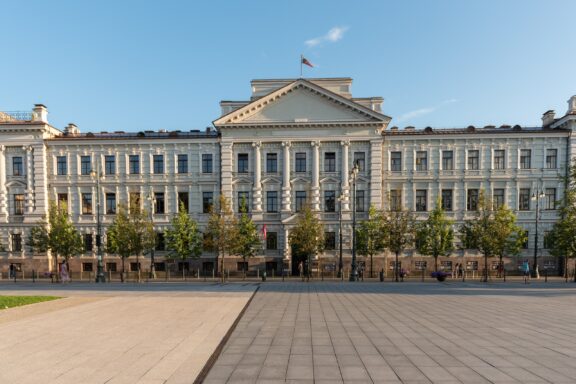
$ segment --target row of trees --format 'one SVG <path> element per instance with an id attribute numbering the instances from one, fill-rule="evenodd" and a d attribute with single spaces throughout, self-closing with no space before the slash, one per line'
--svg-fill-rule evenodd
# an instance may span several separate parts
<path id="1" fill-rule="evenodd" d="M 224 271 L 224 255 L 241 255 L 244 261 L 258 252 L 261 243 L 257 228 L 247 213 L 242 213 L 239 218 L 233 213 L 227 200 L 221 195 L 218 207 L 212 209 L 205 232 L 201 232 L 198 225 L 190 216 L 183 205 L 180 206 L 179 213 L 172 219 L 171 226 L 165 233 L 166 248 L 169 252 L 167 256 L 173 259 L 186 260 L 199 257 L 203 249 L 216 252 L 216 273 L 218 269 L 218 260 L 220 259 L 220 270 Z M 139 257 L 156 246 L 157 237 L 149 213 L 134 204 L 130 208 L 120 205 L 114 221 L 107 231 L 106 252 L 121 256 L 122 263 L 122 282 L 126 271 L 125 260 L 131 256 L 137 256 L 138 273 L 140 268 Z M 66 262 L 71 258 L 82 253 L 84 246 L 81 235 L 71 222 L 65 204 L 58 205 L 51 201 L 48 217 L 32 228 L 27 244 L 35 252 L 43 253 L 49 251 L 54 255 L 54 270 L 58 270 L 59 260 Z M 97 239 L 98 245 L 101 239 Z"/>

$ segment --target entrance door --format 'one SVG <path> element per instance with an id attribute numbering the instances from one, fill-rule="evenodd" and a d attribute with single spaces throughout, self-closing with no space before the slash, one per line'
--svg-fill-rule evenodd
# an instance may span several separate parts
<path id="1" fill-rule="evenodd" d="M 292 275 L 295 276 L 299 276 L 299 265 L 301 261 L 303 265 L 304 274 L 307 270 L 307 259 L 306 255 L 298 251 L 297 247 L 293 246 L 291 247 L 292 269 Z"/>

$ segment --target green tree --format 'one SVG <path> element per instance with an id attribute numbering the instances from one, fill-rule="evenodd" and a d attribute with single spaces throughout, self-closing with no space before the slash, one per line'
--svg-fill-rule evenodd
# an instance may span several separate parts
<path id="1" fill-rule="evenodd" d="M 401 211 L 388 211 L 384 217 L 384 227 L 387 234 L 387 238 L 386 245 L 389 250 L 395 254 L 395 281 L 399 282 L 399 254 L 405 249 L 414 243 L 415 231 L 415 220 L 413 215 L 411 212 L 399 210 Z"/>
<path id="2" fill-rule="evenodd" d="M 551 244 L 550 253 L 554 256 L 564 258 L 564 271 L 566 282 L 568 279 L 568 258 L 576 258 L 576 161 L 571 167 L 569 175 L 566 181 L 566 189 L 563 201 L 560 207 L 560 219 L 554 225 L 549 235 L 549 243 Z M 576 273 L 574 277 L 574 282 L 576 282 Z"/>
<path id="3" fill-rule="evenodd" d="M 241 203 L 241 209 L 242 213 L 238 225 L 239 234 L 237 252 L 242 257 L 245 267 L 247 264 L 247 259 L 256 255 L 258 251 L 261 247 L 261 243 L 257 228 L 255 224 L 247 212 L 246 205 L 246 201 L 243 199 Z M 244 279 L 246 276 L 246 266 L 244 269 Z"/>
<path id="4" fill-rule="evenodd" d="M 361 255 L 370 257 L 370 277 L 373 277 L 373 256 L 378 253 L 382 252 L 385 248 L 386 242 L 386 232 L 384 226 L 384 216 L 375 207 L 371 205 L 368 212 L 368 219 L 360 222 L 357 231 L 356 239 L 357 241 L 357 252 Z"/>
<path id="5" fill-rule="evenodd" d="M 435 209 L 430 212 L 427 220 L 418 224 L 416 230 L 416 248 L 421 254 L 434 257 L 434 270 L 438 272 L 438 256 L 446 256 L 450 254 L 454 248 L 453 245 L 454 237 L 453 222 L 447 218 L 444 211 L 441 206 L 441 201 L 438 200 Z"/>
<path id="6" fill-rule="evenodd" d="M 58 265 L 58 257 L 62 257 L 67 264 L 70 258 L 83 252 L 83 244 L 81 236 L 76 229 L 70 220 L 66 204 L 61 204 L 60 208 L 55 202 L 51 201 L 49 207 L 48 217 L 38 223 L 38 225 L 32 228 L 27 243 L 35 252 L 45 252 L 49 251 L 54 254 L 55 258 L 54 270 L 58 271 L 56 276 L 59 276 Z"/>
<path id="7" fill-rule="evenodd" d="M 124 282 L 125 272 L 125 260 L 131 256 L 136 255 L 138 274 L 138 282 L 141 278 L 139 257 L 145 250 L 150 249 L 155 246 L 156 236 L 151 219 L 145 210 L 140 209 L 137 202 L 131 204 L 130 212 L 125 206 L 119 205 L 117 213 L 113 223 L 107 231 L 108 243 L 107 252 L 118 254 L 122 260 L 122 268 L 121 281 Z"/>
<path id="8" fill-rule="evenodd" d="M 324 250 L 324 228 L 320 223 L 316 215 L 310 208 L 306 206 L 299 213 L 299 220 L 289 233 L 289 244 L 307 257 L 308 263 L 308 279 L 309 277 L 311 264 L 310 259 L 311 256 L 320 253 Z"/>
<path id="9" fill-rule="evenodd" d="M 518 253 L 525 238 L 524 230 L 515 224 L 516 218 L 513 212 L 505 206 L 500 206 L 494 211 L 492 201 L 488 198 L 482 192 L 479 197 L 478 210 L 473 218 L 464 222 L 459 229 L 460 236 L 463 248 L 468 249 L 476 249 L 484 255 L 484 281 L 488 282 L 488 258 L 495 256 L 501 259 L 506 253 L 513 254 Z"/>
<path id="10" fill-rule="evenodd" d="M 216 252 L 216 271 L 218 274 L 218 262 L 220 258 L 220 269 L 221 279 L 223 283 L 225 279 L 224 268 L 224 258 L 226 254 L 230 255 L 234 254 L 238 250 L 239 234 L 238 221 L 231 209 L 229 201 L 222 195 L 220 195 L 218 207 L 212 207 L 205 233 L 204 242 L 204 249 Z"/>
<path id="11" fill-rule="evenodd" d="M 183 261 L 185 261 L 191 258 L 197 258 L 200 256 L 202 249 L 202 237 L 197 224 L 189 215 L 182 203 L 181 202 L 178 214 L 172 219 L 171 227 L 165 231 L 166 241 L 166 247 L 170 252 L 168 256 L 177 258 Z M 184 277 L 184 267 L 182 270 Z"/>

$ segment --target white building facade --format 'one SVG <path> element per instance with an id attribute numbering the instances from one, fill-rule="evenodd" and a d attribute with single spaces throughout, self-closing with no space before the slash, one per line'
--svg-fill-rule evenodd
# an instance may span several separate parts
<path id="1" fill-rule="evenodd" d="M 519 223 L 528 233 L 529 239 L 521 256 L 507 260 L 507 269 L 515 269 L 519 260 L 533 257 L 536 243 L 534 236 L 538 224 L 538 257 L 542 266 L 557 272 L 562 263 L 548 256 L 545 237 L 558 217 L 556 202 L 562 199 L 568 166 L 576 151 L 572 132 L 576 127 L 576 97 L 570 98 L 568 113 L 557 119 L 551 110 L 544 114 L 542 127 L 512 126 L 454 129 L 423 129 L 388 127 L 392 119 L 382 113 L 383 99 L 379 97 L 357 98 L 351 95 L 352 80 L 348 78 L 253 80 L 250 101 L 221 101 L 222 116 L 213 122 L 215 129 L 167 132 L 163 131 L 82 133 L 72 123 L 62 132 L 49 125 L 45 106 L 37 105 L 31 114 L 0 112 L 0 245 L 0 270 L 5 272 L 10 264 L 42 272 L 50 269 L 50 256 L 33 254 L 26 243 L 30 230 L 47 213 L 48 201 L 66 202 L 72 220 L 84 237 L 85 252 L 74 260 L 73 270 L 95 271 L 97 219 L 101 219 L 105 244 L 106 228 L 113 222 L 118 205 L 136 200 L 151 213 L 155 227 L 160 235 L 156 255 L 156 270 L 165 270 L 162 234 L 182 203 L 203 228 L 207 221 L 209 208 L 221 193 L 230 200 L 235 211 L 239 212 L 242 199 L 248 202 L 248 210 L 259 228 L 267 227 L 262 253 L 249 261 L 250 268 L 275 272 L 294 271 L 300 259 L 291 250 L 287 240 L 301 207 L 307 203 L 316 211 L 325 227 L 326 251 L 312 262 L 312 270 L 332 275 L 338 263 L 339 230 L 342 226 L 345 269 L 350 263 L 352 209 L 356 207 L 358 221 L 365 219 L 370 205 L 383 209 L 401 208 L 415 212 L 418 219 L 425 219 L 438 200 L 456 223 L 473 217 L 478 197 L 482 192 L 515 210 Z M 470 251 L 459 250 L 440 261 L 446 269 L 459 262 L 471 270 L 481 269 L 480 255 Z M 432 263 L 410 248 L 403 256 L 402 263 L 408 269 L 430 268 Z M 215 268 L 213 254 L 204 253 L 199 260 L 179 264 L 176 268 L 209 271 Z M 116 255 L 104 254 L 105 270 L 113 272 L 119 268 L 120 260 Z M 384 253 L 375 259 L 375 270 L 392 268 L 390 255 Z M 356 205 L 352 201 L 350 171 L 355 163 L 360 168 L 356 181 Z M 226 269 L 234 272 L 243 268 L 240 258 L 226 257 Z M 539 195 L 540 216 L 536 222 L 536 200 L 532 195 Z M 148 269 L 149 264 L 140 257 L 141 269 Z M 137 268 L 135 258 L 129 262 L 132 270 Z"/>

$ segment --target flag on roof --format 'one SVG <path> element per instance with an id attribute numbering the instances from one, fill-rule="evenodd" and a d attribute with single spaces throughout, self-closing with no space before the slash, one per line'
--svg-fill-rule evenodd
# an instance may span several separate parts
<path id="1" fill-rule="evenodd" d="M 301 59 L 302 64 L 306 65 L 310 67 L 314 67 L 314 66 L 310 61 L 303 57 Z"/>

